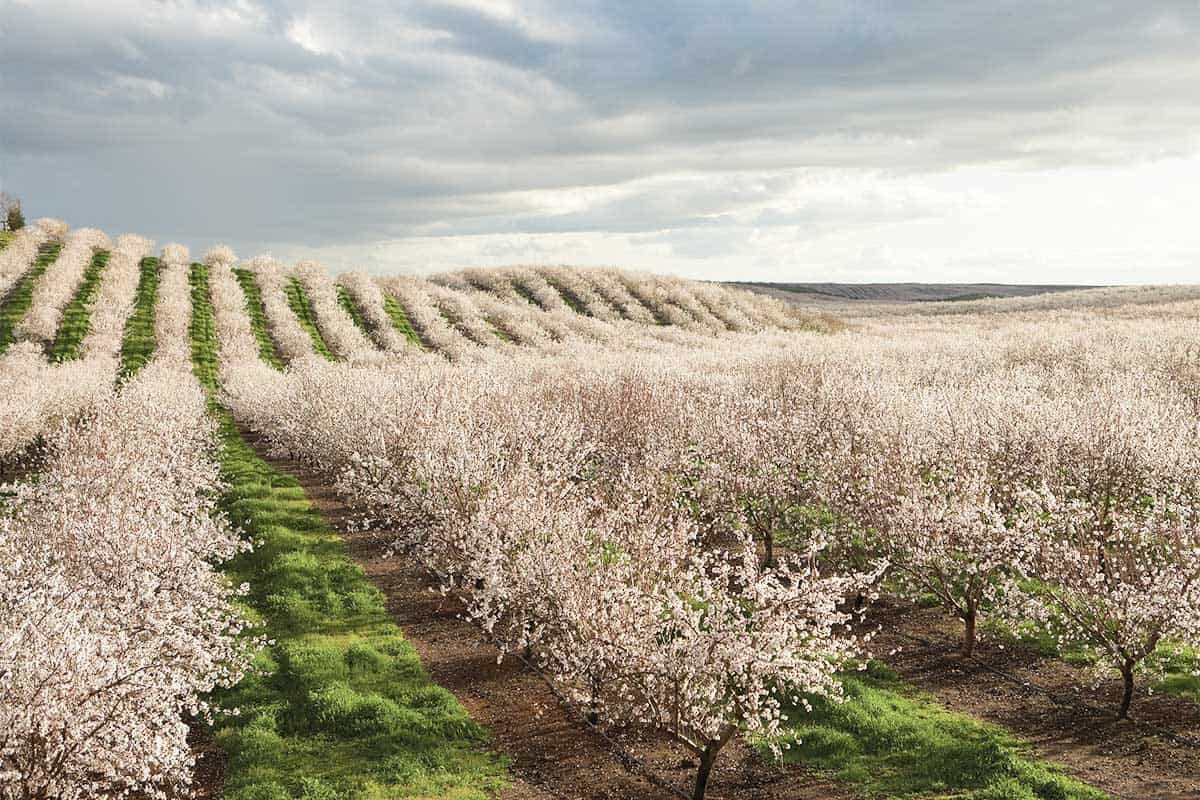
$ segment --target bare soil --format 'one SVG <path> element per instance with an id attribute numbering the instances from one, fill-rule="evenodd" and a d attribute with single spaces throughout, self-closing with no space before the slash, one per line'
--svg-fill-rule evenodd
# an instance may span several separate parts
<path id="1" fill-rule="evenodd" d="M 940 610 L 882 601 L 871 612 L 869 622 L 883 627 L 872 649 L 905 680 L 935 697 L 942 705 L 1003 726 L 1030 742 L 1040 755 L 1064 765 L 1070 774 L 1118 797 L 1140 800 L 1194 800 L 1200 797 L 1200 711 L 1199 705 L 1177 696 L 1138 691 L 1131 711 L 1132 721 L 1115 720 L 1122 686 L 1117 678 L 1094 688 L 1091 670 L 1018 646 L 1006 646 L 991 637 L 981 640 L 972 659 L 959 656 L 960 623 Z M 1194 740 L 1195 744 L 1171 740 L 1163 731 Z"/>
<path id="2" fill-rule="evenodd" d="M 192 792 L 186 796 L 195 800 L 216 800 L 221 797 L 224 786 L 227 762 L 227 755 L 216 743 L 209 728 L 201 723 L 191 722 L 188 739 L 196 763 L 193 772 Z"/>

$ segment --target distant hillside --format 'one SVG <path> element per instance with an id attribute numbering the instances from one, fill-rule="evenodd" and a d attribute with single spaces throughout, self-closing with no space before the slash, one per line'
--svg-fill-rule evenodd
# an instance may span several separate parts
<path id="1" fill-rule="evenodd" d="M 1041 294 L 1098 287 L 1082 285 L 1026 285 L 983 283 L 942 284 L 936 283 L 864 283 L 858 284 L 816 283 L 729 282 L 730 285 L 789 301 L 809 304 L 824 301 L 838 302 L 857 301 L 876 303 L 951 302 L 1010 297 L 1027 297 Z"/>

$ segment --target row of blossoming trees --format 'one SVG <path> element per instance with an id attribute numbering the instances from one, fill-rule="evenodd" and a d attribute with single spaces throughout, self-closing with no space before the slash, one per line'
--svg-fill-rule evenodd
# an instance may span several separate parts
<path id="1" fill-rule="evenodd" d="M 881 585 L 915 597 L 931 595 L 964 622 L 963 653 L 972 653 L 980 616 L 1039 625 L 1058 639 L 1089 643 L 1123 678 L 1122 717 L 1128 714 L 1136 677 L 1167 644 L 1196 643 L 1200 629 L 1200 459 L 1196 438 L 1198 386 L 1185 324 L 1151 315 L 1085 328 L 1072 316 L 1015 319 L 990 334 L 983 326 L 926 324 L 839 336 L 759 334 L 633 353 L 576 342 L 551 357 L 514 355 L 465 368 L 431 359 L 383 369 L 301 358 L 282 374 L 253 361 L 226 358 L 223 373 L 231 409 L 284 450 L 309 460 L 396 537 L 396 547 L 420 559 L 504 653 L 522 652 L 553 677 L 594 720 L 652 725 L 670 733 L 700 756 L 699 797 L 716 754 L 737 733 L 771 740 L 780 731 L 785 703 L 816 694 L 838 697 L 837 673 L 863 651 L 849 609 Z M 232 313 L 216 322 L 223 346 L 235 353 L 246 326 Z"/>
<path id="2" fill-rule="evenodd" d="M 19 280 L 38 250 L 60 241 L 62 249 L 33 285 L 31 307 L 16 327 L 16 341 L 0 359 L 0 471 L 15 464 L 37 474 L 4 486 L 0 499 L 0 798 L 175 797 L 191 783 L 194 763 L 187 722 L 213 712 L 204 698 L 217 686 L 234 685 L 245 672 L 259 644 L 236 605 L 240 588 L 231 586 L 215 566 L 247 546 L 216 507 L 219 494 L 215 432 L 201 387 L 191 373 L 187 329 L 190 312 L 187 250 L 173 244 L 164 250 L 157 354 L 149 365 L 118 387 L 118 350 L 135 306 L 140 264 L 153 245 L 139 236 L 122 236 L 113 244 L 95 230 L 68 232 L 62 224 L 40 219 L 0 253 L 0 273 L 10 265 Z M 45 352 L 89 262 L 105 253 L 108 259 L 77 354 L 63 363 L 49 364 Z M 30 451 L 39 457 L 17 464 Z"/>

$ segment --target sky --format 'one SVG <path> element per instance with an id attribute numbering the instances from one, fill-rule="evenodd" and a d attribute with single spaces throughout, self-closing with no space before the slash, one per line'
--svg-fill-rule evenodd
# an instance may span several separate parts
<path id="1" fill-rule="evenodd" d="M 263 253 L 382 273 L 517 263 L 605 264 L 722 280 L 1091 283 L 1196 282 L 1200 258 L 1200 2 L 1013 1 L 539 0 L 0 0 L 0 189 L 22 198 L 27 214 L 181 242 L 198 251 L 223 241 L 245 256 Z"/>

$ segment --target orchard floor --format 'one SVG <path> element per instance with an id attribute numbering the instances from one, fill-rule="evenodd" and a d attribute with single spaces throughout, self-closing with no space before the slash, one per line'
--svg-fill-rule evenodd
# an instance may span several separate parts
<path id="1" fill-rule="evenodd" d="M 300 462 L 271 456 L 259 437 L 244 428 L 241 434 L 275 468 L 294 475 L 309 498 L 348 542 L 353 558 L 386 596 L 387 606 L 434 681 L 454 693 L 473 718 L 491 733 L 491 747 L 511 758 L 512 785 L 501 795 L 502 800 L 657 800 L 690 795 L 695 759 L 680 746 L 660 736 L 616 736 L 616 746 L 567 711 L 539 676 L 512 657 L 497 665 L 496 652 L 460 614 L 458 602 L 437 594 L 430 576 L 403 556 L 386 557 L 387 532 L 362 532 L 352 524 L 352 514 L 327 483 Z M 868 623 L 882 627 L 871 649 L 905 680 L 948 708 L 1000 725 L 1030 742 L 1038 756 L 1061 763 L 1070 774 L 1115 796 L 1132 800 L 1195 800 L 1200 797 L 1200 746 L 1166 739 L 1156 727 L 1200 742 L 1200 705 L 1174 696 L 1137 694 L 1133 711 L 1139 722 L 1115 722 L 1116 682 L 1092 691 L 1087 669 L 1019 647 L 1002 648 L 993 640 L 981 640 L 975 659 L 962 660 L 957 653 L 957 622 L 940 611 L 883 601 L 873 608 Z M 846 800 L 860 796 L 848 787 L 795 766 L 773 767 L 743 745 L 734 742 L 717 761 L 707 795 L 714 800 Z M 620 750 L 637 760 L 632 767 Z"/>
<path id="2" fill-rule="evenodd" d="M 454 693 L 475 721 L 490 732 L 490 746 L 511 759 L 511 786 L 500 795 L 501 800 L 661 800 L 690 796 L 697 763 L 684 748 L 661 736 L 618 736 L 611 742 L 568 713 L 541 678 L 513 657 L 497 665 L 497 650 L 482 639 L 477 629 L 459 617 L 460 605 L 434 592 L 434 583 L 428 574 L 403 557 L 386 557 L 387 533 L 356 531 L 349 510 L 328 485 L 300 462 L 271 456 L 259 437 L 244 428 L 241 434 L 272 466 L 297 478 L 308 497 L 349 544 L 352 557 L 386 596 L 387 607 L 435 682 Z M 731 743 L 717 759 L 706 795 L 712 800 L 849 800 L 858 796 L 847 788 L 793 766 L 772 766 L 741 743 Z M 620 750 L 632 756 L 641 769 L 626 760 Z"/>
<path id="3" fill-rule="evenodd" d="M 871 648 L 907 682 L 929 693 L 943 705 L 1003 726 L 1030 742 L 1041 756 L 1060 763 L 1079 779 L 1119 797 L 1141 800 L 1194 800 L 1200 797 L 1200 705 L 1174 695 L 1137 693 L 1130 713 L 1135 721 L 1117 721 L 1115 716 L 1120 694 L 1119 680 L 1111 680 L 1094 690 L 1091 670 L 1018 646 L 1003 646 L 993 638 L 982 639 L 973 658 L 964 660 L 958 655 L 960 624 L 939 609 L 881 602 L 867 621 L 882 628 Z M 1173 741 L 1162 733 L 1164 729 L 1193 742 Z"/>
<path id="4" fill-rule="evenodd" d="M 216 800 L 221 797 L 224 784 L 227 755 L 216 743 L 209 728 L 202 723 L 191 723 L 189 732 L 188 741 L 196 761 L 193 773 L 191 800 Z"/>

